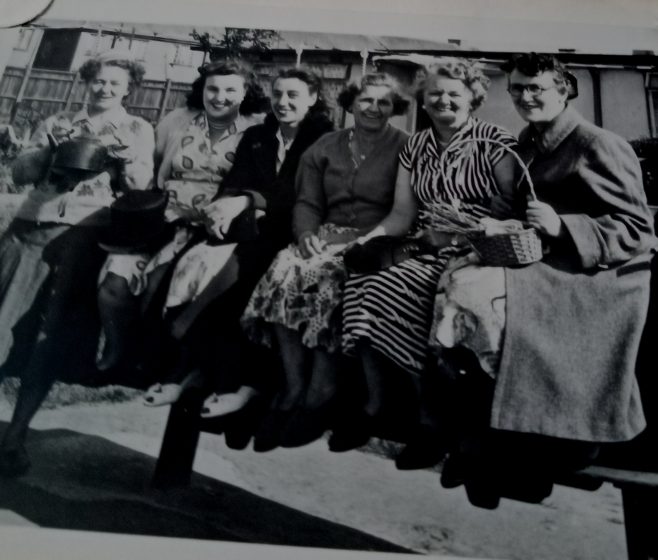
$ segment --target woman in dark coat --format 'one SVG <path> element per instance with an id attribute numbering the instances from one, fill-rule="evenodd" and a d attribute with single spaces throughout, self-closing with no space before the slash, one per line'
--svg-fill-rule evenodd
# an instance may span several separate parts
<path id="1" fill-rule="evenodd" d="M 197 366 L 205 378 L 211 378 L 214 391 L 205 404 L 204 413 L 225 414 L 241 409 L 256 392 L 250 379 L 269 362 L 259 346 L 250 344 L 241 330 L 239 320 L 254 287 L 278 251 L 292 241 L 291 214 L 295 198 L 294 179 L 301 154 L 322 135 L 333 128 L 322 97 L 321 80 L 313 73 L 299 68 L 281 71 L 272 84 L 272 114 L 267 116 L 264 123 L 250 128 L 246 131 L 236 151 L 233 166 L 223 182 L 219 198 L 205 209 L 208 219 L 209 245 L 233 241 L 226 237 L 234 220 L 252 211 L 258 216 L 257 237 L 239 242 L 221 271 L 204 290 L 188 303 L 169 311 L 171 333 L 183 342 L 179 358 L 186 372 Z M 174 270 L 172 284 L 176 284 L 178 271 Z"/>

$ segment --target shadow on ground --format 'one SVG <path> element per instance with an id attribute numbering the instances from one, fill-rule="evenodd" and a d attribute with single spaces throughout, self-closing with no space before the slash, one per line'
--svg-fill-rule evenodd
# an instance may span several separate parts
<path id="1" fill-rule="evenodd" d="M 412 552 L 399 546 L 351 528 L 312 516 L 212 478 L 194 474 L 189 487 L 166 490 L 152 489 L 150 483 L 156 459 L 101 438 L 67 430 L 30 431 L 27 448 L 34 467 L 27 475 L 19 479 L 0 479 L 0 509 L 8 509 L 42 527 L 97 531 L 268 544 L 395 552 Z M 0 422 L 0 431 L 4 430 L 6 423 Z"/>

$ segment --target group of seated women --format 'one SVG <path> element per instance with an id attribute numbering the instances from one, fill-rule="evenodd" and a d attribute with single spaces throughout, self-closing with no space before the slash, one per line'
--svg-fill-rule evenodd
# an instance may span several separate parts
<path id="1" fill-rule="evenodd" d="M 253 74 L 239 62 L 212 62 L 201 67 L 185 107 L 171 112 L 155 127 L 127 113 L 122 104 L 141 79 L 144 68 L 121 53 L 111 51 L 85 63 L 80 71 L 90 90 L 87 109 L 59 113 L 45 120 L 14 166 L 15 182 L 35 185 L 0 243 L 0 355 L 4 371 L 20 372 L 24 384 L 74 368 L 86 351 L 79 340 L 97 306 L 100 337 L 93 345 L 97 370 L 108 373 L 139 353 L 141 371 L 155 381 L 144 396 L 144 405 L 174 404 L 189 386 L 202 386 L 209 394 L 200 413 L 208 418 L 238 413 L 256 398 L 268 404 L 253 440 L 256 451 L 305 445 L 331 430 L 329 448 L 340 452 L 364 445 L 375 432 L 378 417 L 397 398 L 384 390 L 383 372 L 391 369 L 407 376 L 415 396 L 416 416 L 396 465 L 402 469 L 435 465 L 451 448 L 446 428 L 459 420 L 444 412 L 453 409 L 447 347 L 470 344 L 491 384 L 492 399 L 486 422 L 490 428 L 586 442 L 622 441 L 635 437 L 645 425 L 633 368 L 648 304 L 650 251 L 656 243 L 637 160 L 626 141 L 585 121 L 568 103 L 577 93 L 576 79 L 554 57 L 519 54 L 505 66 L 511 101 L 527 125 L 518 140 L 506 130 L 472 115 L 486 100 L 489 80 L 474 62 L 450 58 L 428 70 L 417 96 L 432 125 L 410 136 L 388 122 L 406 111 L 409 103 L 391 76 L 373 72 L 345 88 L 338 101 L 353 118 L 353 125 L 334 132 L 318 75 L 302 68 L 283 70 L 272 80 L 269 109 Z M 521 267 L 490 267 L 474 258 L 464 232 L 436 228 L 435 214 L 451 207 L 470 220 L 516 218 L 539 233 L 546 253 L 540 261 Z M 127 244 L 112 234 L 110 205 L 134 189 L 166 193 L 163 232 Z M 344 254 L 380 236 L 413 238 L 415 250 L 409 258 L 380 270 L 356 273 L 345 268 Z M 58 145 L 77 137 L 93 137 L 107 148 L 114 167 L 98 172 L 67 171 L 51 164 Z M 19 449 L 27 427 L 6 431 L 4 449 Z M 347 411 L 343 393 L 359 385 L 345 381 L 345 375 L 359 376 L 362 389 Z M 43 396 L 32 392 L 21 412 L 28 423 Z M 474 344 L 484 336 L 493 344 Z M 346 359 L 359 367 L 343 368 Z"/>

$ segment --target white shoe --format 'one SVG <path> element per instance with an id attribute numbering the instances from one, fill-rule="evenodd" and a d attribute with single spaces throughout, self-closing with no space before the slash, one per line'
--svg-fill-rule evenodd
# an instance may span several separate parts
<path id="1" fill-rule="evenodd" d="M 157 383 L 151 386 L 146 392 L 143 397 L 143 405 L 152 407 L 168 405 L 177 402 L 184 390 L 192 386 L 199 386 L 201 379 L 201 374 L 199 370 L 194 370 L 188 374 L 180 384 L 174 383 L 161 384 Z"/>
<path id="2" fill-rule="evenodd" d="M 257 392 L 252 388 L 243 386 L 237 392 L 233 393 L 220 394 L 214 393 L 209 396 L 204 402 L 201 413 L 201 418 L 212 418 L 227 415 L 242 409 Z"/>
<path id="3" fill-rule="evenodd" d="M 169 383 L 171 384 L 164 384 L 156 383 L 147 390 L 143 397 L 143 405 L 152 407 L 168 405 L 174 403 L 179 399 L 182 392 L 182 386 L 179 384 Z"/>

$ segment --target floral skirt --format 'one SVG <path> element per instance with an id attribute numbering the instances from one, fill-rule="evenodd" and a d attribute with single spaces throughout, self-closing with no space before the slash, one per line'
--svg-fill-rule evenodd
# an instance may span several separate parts
<path id="1" fill-rule="evenodd" d="M 273 347 L 273 324 L 282 325 L 299 333 L 303 344 L 310 348 L 321 347 L 333 353 L 340 348 L 341 308 L 344 282 L 347 276 L 342 257 L 328 251 L 307 259 L 302 258 L 295 245 L 291 245 L 279 253 L 255 289 L 241 320 L 244 329 L 252 341 L 268 346 Z M 317 234 L 322 239 L 331 234 L 353 232 L 356 239 L 357 230 L 325 223 Z"/>

